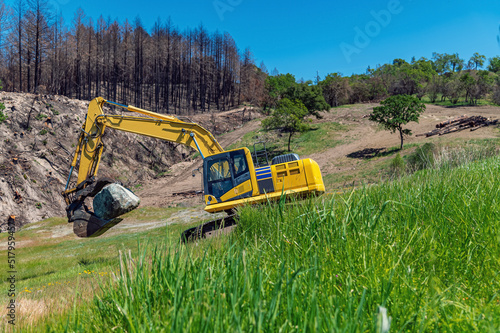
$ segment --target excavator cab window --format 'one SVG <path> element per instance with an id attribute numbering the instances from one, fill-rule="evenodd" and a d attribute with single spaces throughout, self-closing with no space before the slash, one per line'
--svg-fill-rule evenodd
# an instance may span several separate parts
<path id="1" fill-rule="evenodd" d="M 217 198 L 218 198 L 228 191 L 233 187 L 233 184 L 231 172 L 231 167 L 228 158 L 222 158 L 214 160 L 207 162 L 207 168 L 208 192 Z"/>
<path id="2" fill-rule="evenodd" d="M 235 187 L 250 179 L 250 173 L 244 150 L 239 150 L 237 151 L 229 152 L 207 157 L 204 162 L 205 182 L 205 194 L 209 194 L 212 195 L 218 199 L 226 193 Z"/>
<path id="3" fill-rule="evenodd" d="M 208 176 L 210 182 L 219 181 L 230 180 L 231 178 L 231 174 L 229 162 L 227 159 L 219 159 L 221 160 L 212 161 L 209 165 L 209 172 Z"/>
<path id="4" fill-rule="evenodd" d="M 230 155 L 233 162 L 234 172 L 234 183 L 233 187 L 237 187 L 246 181 L 250 179 L 250 171 L 244 150 L 240 150 L 238 151 L 230 152 Z M 240 193 L 239 198 L 250 196 L 251 192 L 246 193 Z"/>

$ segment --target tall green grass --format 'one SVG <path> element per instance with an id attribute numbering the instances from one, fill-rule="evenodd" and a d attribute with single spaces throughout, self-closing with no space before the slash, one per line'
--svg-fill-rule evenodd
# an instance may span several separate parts
<path id="1" fill-rule="evenodd" d="M 403 161 L 400 156 L 396 156 L 389 164 L 389 174 L 391 178 L 398 177 L 405 173 L 412 173 L 419 170 L 432 168 L 437 169 L 448 169 L 457 167 L 461 165 L 470 163 L 475 161 L 482 160 L 495 156 L 499 154 L 498 139 L 483 139 L 481 140 L 470 140 L 462 143 L 458 146 L 454 145 L 443 145 L 439 146 L 429 142 L 417 147 L 413 152 L 405 156 Z"/>
<path id="2" fill-rule="evenodd" d="M 345 195 L 311 199 L 300 202 L 285 202 L 241 209 L 238 230 L 228 238 L 214 239 L 187 246 L 172 247 L 168 244 L 150 250 L 144 249 L 139 258 L 122 257 L 121 274 L 86 308 L 76 309 L 66 317 L 46 322 L 47 331 L 58 331 L 176 332 L 377 332 L 377 307 L 384 306 L 392 320 L 390 332 L 498 332 L 500 328 L 500 182 L 498 178 L 500 158 L 494 157 L 488 160 L 465 164 L 459 167 L 420 171 L 397 181 L 355 190 Z"/>

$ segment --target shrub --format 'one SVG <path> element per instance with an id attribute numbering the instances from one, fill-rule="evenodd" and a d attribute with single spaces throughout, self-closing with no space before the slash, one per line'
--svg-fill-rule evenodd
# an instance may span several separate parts
<path id="1" fill-rule="evenodd" d="M 498 105 L 500 105 L 500 84 L 497 84 L 493 90 L 491 97 L 493 102 Z"/>
<path id="2" fill-rule="evenodd" d="M 390 165 L 390 173 L 391 177 L 399 177 L 403 175 L 405 171 L 406 164 L 405 162 L 399 153 L 391 160 Z"/>
<path id="3" fill-rule="evenodd" d="M 42 129 L 39 133 L 40 135 L 44 135 L 47 134 L 48 131 L 46 129 Z"/>
<path id="4" fill-rule="evenodd" d="M 426 143 L 422 146 L 417 148 L 414 153 L 410 154 L 407 158 L 407 164 L 410 171 L 415 171 L 430 168 L 434 166 L 436 147 L 433 143 Z"/>
<path id="5" fill-rule="evenodd" d="M 2 123 L 8 118 L 7 115 L 6 115 L 1 111 L 5 110 L 5 105 L 2 103 L 0 103 L 0 124 Z"/>

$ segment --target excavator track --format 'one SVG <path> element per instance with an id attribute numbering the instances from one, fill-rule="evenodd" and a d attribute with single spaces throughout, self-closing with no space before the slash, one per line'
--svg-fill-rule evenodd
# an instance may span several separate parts
<path id="1" fill-rule="evenodd" d="M 225 217 L 218 219 L 213 220 L 192 228 L 185 230 L 181 235 L 181 241 L 185 243 L 193 241 L 204 238 L 209 238 L 230 233 L 236 226 L 236 222 L 237 214 L 232 212 Z"/>

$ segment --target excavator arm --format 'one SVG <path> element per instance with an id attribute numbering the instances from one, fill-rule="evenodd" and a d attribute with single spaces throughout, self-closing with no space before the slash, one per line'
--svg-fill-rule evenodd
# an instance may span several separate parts
<path id="1" fill-rule="evenodd" d="M 198 124 L 184 121 L 172 116 L 164 115 L 149 111 L 108 101 L 99 97 L 90 102 L 85 121 L 82 127 L 78 142 L 72 162 L 70 172 L 65 189 L 63 193 L 67 206 L 68 221 L 74 223 L 74 232 L 81 237 L 93 237 L 101 234 L 121 220 L 117 219 L 106 221 L 101 219 L 88 209 L 84 202 L 86 198 L 94 196 L 106 185 L 114 181 L 110 179 L 95 179 L 104 147 L 102 137 L 107 128 L 143 135 L 190 146 L 199 152 L 203 158 L 224 151 L 213 135 Z M 103 110 L 104 104 L 113 105 L 141 115 L 143 116 L 115 115 L 106 115 Z M 75 187 L 69 188 L 71 176 L 78 164 L 78 175 Z"/>

